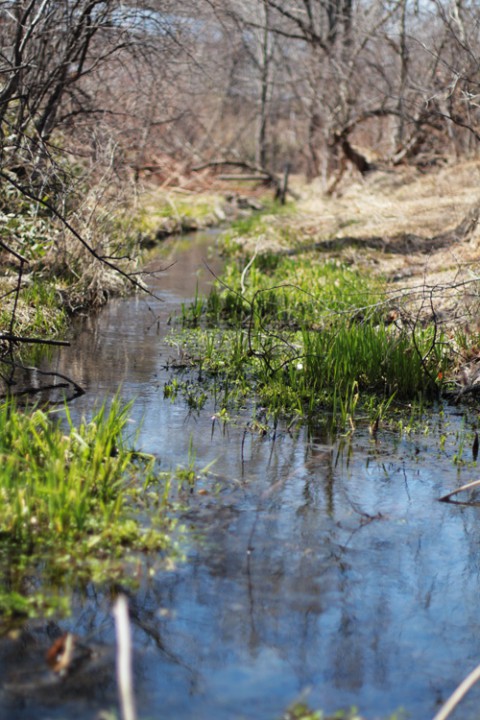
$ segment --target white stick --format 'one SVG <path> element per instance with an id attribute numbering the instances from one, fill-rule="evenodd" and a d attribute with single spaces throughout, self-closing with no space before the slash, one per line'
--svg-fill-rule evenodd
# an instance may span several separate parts
<path id="1" fill-rule="evenodd" d="M 130 626 L 128 610 L 128 603 L 127 598 L 123 595 L 119 595 L 113 609 L 113 613 L 115 622 L 117 641 L 117 680 L 122 720 L 137 720 L 134 700 L 132 670 L 132 652 Z"/>
<path id="2" fill-rule="evenodd" d="M 240 284 L 241 284 L 241 295 L 245 295 L 245 279 L 249 269 L 253 264 L 257 256 L 258 252 L 258 241 L 254 253 L 242 272 Z"/>
<path id="3" fill-rule="evenodd" d="M 480 665 L 478 665 L 460 684 L 457 688 L 444 704 L 435 716 L 433 720 L 445 720 L 453 711 L 459 703 L 471 688 L 480 678 Z"/>
<path id="4" fill-rule="evenodd" d="M 480 486 L 480 479 L 466 484 L 456 489 L 441 497 L 439 501 L 448 501 L 449 498 L 460 492 L 474 488 Z"/>

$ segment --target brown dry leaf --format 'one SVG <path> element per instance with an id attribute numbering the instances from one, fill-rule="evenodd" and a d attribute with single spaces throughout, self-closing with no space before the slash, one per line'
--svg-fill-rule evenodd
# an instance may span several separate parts
<path id="1" fill-rule="evenodd" d="M 73 634 L 68 632 L 58 638 L 47 651 L 46 658 L 47 663 L 56 674 L 64 675 L 69 669 L 73 659 L 75 647 L 75 638 Z"/>

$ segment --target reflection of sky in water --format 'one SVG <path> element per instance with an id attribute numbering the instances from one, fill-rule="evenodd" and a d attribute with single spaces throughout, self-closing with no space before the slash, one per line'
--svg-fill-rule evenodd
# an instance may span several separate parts
<path id="1" fill-rule="evenodd" d="M 88 320 L 75 346 L 57 356 L 57 368 L 87 386 L 87 394 L 72 404 L 73 415 L 89 410 L 92 400 L 122 387 L 124 396 L 136 398 L 133 414 L 136 426 L 143 417 L 140 446 L 159 455 L 165 468 L 185 463 L 191 439 L 199 467 L 216 458 L 214 469 L 221 481 L 217 496 L 206 482 L 206 495 L 189 498 L 184 522 L 201 528 L 206 536 L 202 545 L 191 544 L 189 563 L 153 580 L 136 601 L 143 619 L 136 629 L 138 698 L 144 715 L 173 719 L 248 718 L 255 720 L 278 717 L 287 704 L 308 691 L 311 704 L 330 711 L 355 704 L 370 719 L 403 706 L 414 718 L 427 718 L 480 659 L 480 637 L 477 605 L 479 594 L 480 509 L 442 504 L 435 500 L 444 492 L 477 477 L 475 468 L 464 467 L 459 477 L 448 454 L 428 453 L 429 438 L 403 440 L 380 433 L 378 444 L 361 432 L 332 444 L 323 436 L 308 441 L 303 429 L 294 436 L 279 431 L 276 440 L 247 435 L 242 448 L 243 430 L 232 426 L 211 436 L 211 405 L 190 418 L 182 404 L 163 399 L 164 365 L 176 352 L 161 339 L 178 296 L 194 296 L 197 271 L 207 247 L 200 244 L 185 252 L 179 262 L 159 278 L 158 288 L 167 301 L 161 304 L 148 297 L 111 303 L 95 322 Z M 476 717 L 474 695 L 463 706 L 463 717 Z M 205 268 L 200 283 L 209 280 Z"/>
<path id="2" fill-rule="evenodd" d="M 207 555 L 200 553 L 193 563 L 154 588 L 159 604 L 174 608 L 175 616 L 165 627 L 167 643 L 200 672 L 202 688 L 183 706 L 174 692 L 171 717 L 190 717 L 193 703 L 195 717 L 206 717 L 221 706 L 229 717 L 234 717 L 239 684 L 246 701 L 238 717 L 274 717 L 285 703 L 310 687 L 311 701 L 328 709 L 355 704 L 369 717 L 404 706 L 417 718 L 432 715 L 436 699 L 452 689 L 452 684 L 475 665 L 480 641 L 477 634 L 478 554 L 477 510 L 456 508 L 436 502 L 438 490 L 448 486 L 449 478 L 437 470 L 432 483 L 432 469 L 419 471 L 415 457 L 393 457 L 384 468 L 372 461 L 366 473 L 364 453 L 356 452 L 347 470 L 340 462 L 332 477 L 328 463 L 306 471 L 296 466 L 291 476 L 280 462 L 276 467 L 286 478 L 284 485 L 257 503 L 257 510 L 241 497 L 238 502 L 239 512 L 218 530 L 213 512 L 210 531 L 214 542 Z M 172 672 L 178 683 L 178 669 L 152 665 L 150 676 L 157 677 L 157 701 L 169 690 Z M 270 480 L 268 464 L 256 468 L 249 490 L 252 495 Z M 381 512 L 383 517 L 371 521 L 359 512 Z M 405 475 L 394 470 L 405 461 Z M 277 445 L 293 445 L 292 440 L 283 439 Z M 250 556 L 245 552 L 251 542 L 254 548 Z"/>

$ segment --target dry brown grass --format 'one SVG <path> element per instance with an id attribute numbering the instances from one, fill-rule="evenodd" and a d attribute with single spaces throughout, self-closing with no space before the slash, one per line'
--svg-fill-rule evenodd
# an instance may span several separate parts
<path id="1" fill-rule="evenodd" d="M 307 249 L 333 256 L 356 266 L 363 271 L 385 277 L 394 304 L 422 321 L 434 319 L 449 327 L 461 324 L 476 329 L 480 305 L 477 272 L 480 256 L 480 162 L 468 161 L 422 172 L 415 168 L 377 170 L 364 179 L 357 176 L 343 179 L 336 197 L 326 197 L 319 182 L 306 186 L 296 181 L 295 188 L 302 196 L 291 214 L 263 218 L 262 233 L 243 238 L 242 243 L 247 250 L 299 253 Z"/>
<path id="2" fill-rule="evenodd" d="M 471 162 L 453 165 L 423 173 L 414 168 L 406 168 L 373 172 L 364 180 L 355 179 L 344 185 L 340 195 L 333 198 L 322 196 L 320 187 L 313 185 L 305 192 L 299 208 L 307 224 L 315 223 L 316 231 L 325 237 L 361 237 L 376 236 L 392 237 L 404 233 L 413 233 L 426 237 L 440 233 L 458 224 L 473 206 L 480 202 L 480 162 Z"/>

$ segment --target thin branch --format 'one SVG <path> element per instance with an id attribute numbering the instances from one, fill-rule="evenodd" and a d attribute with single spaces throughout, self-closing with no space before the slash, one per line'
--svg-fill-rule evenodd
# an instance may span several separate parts
<path id="1" fill-rule="evenodd" d="M 459 493 L 464 491 L 473 489 L 480 486 L 480 479 L 466 484 L 454 490 L 439 498 L 439 501 L 444 502 L 449 502 L 450 498 Z"/>
<path id="2" fill-rule="evenodd" d="M 117 644 L 117 679 L 121 710 L 122 720 L 136 720 L 137 716 L 135 706 L 133 687 L 132 658 L 131 633 L 127 599 L 125 595 L 119 595 L 113 608 L 113 613 L 115 621 Z"/>
<path id="3" fill-rule="evenodd" d="M 480 680 L 480 663 L 460 684 L 451 696 L 447 700 L 432 720 L 446 720 L 452 713 L 463 698 L 474 685 Z"/>
<path id="4" fill-rule="evenodd" d="M 19 297 L 22 284 L 23 270 L 25 262 L 21 260 L 18 272 L 16 286 L 15 286 L 13 307 L 11 312 L 11 316 L 9 326 L 9 333 L 7 334 L 13 335 L 13 331 L 16 317 L 16 313 L 18 305 Z"/>
<path id="5" fill-rule="evenodd" d="M 0 176 L 8 182 L 25 196 L 47 208 L 81 244 L 97 261 L 108 267 L 124 278 L 136 288 L 160 301 L 163 299 L 156 295 L 130 274 L 111 262 L 106 258 L 98 254 L 94 249 L 71 224 L 62 213 L 55 208 L 51 203 L 38 196 L 12 179 L 8 174 L 0 170 Z"/>
<path id="6" fill-rule="evenodd" d="M 38 344 L 54 346 L 70 346 L 71 343 L 67 341 L 55 340 L 49 340 L 41 338 L 28 337 L 20 336 L 10 333 L 0 333 L 0 341 L 4 340 L 9 342 L 31 344 Z"/>
<path id="7" fill-rule="evenodd" d="M 18 369 L 30 371 L 42 376 L 47 377 L 59 378 L 64 381 L 67 385 L 61 383 L 54 385 L 43 386 L 38 388 L 31 388 L 19 393 L 7 393 L 7 395 L 0 396 L 2 399 L 8 396 L 14 395 L 31 394 L 41 392 L 45 390 L 54 388 L 57 389 L 72 386 L 74 390 L 74 393 L 70 399 L 70 400 L 85 394 L 85 390 L 71 378 L 57 371 L 43 371 L 35 367 L 25 366 L 10 360 L 7 364 L 13 371 L 16 367 Z M 7 381 L 7 384 L 11 384 L 11 381 Z"/>

